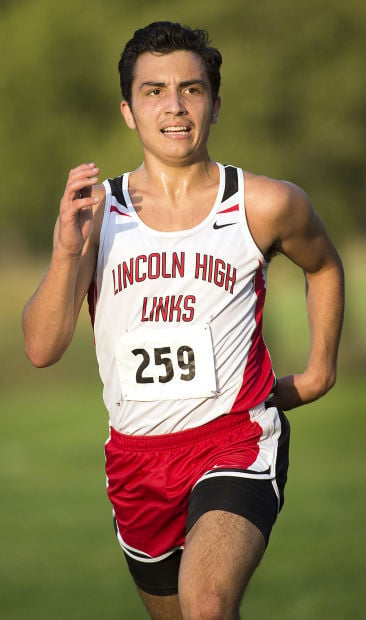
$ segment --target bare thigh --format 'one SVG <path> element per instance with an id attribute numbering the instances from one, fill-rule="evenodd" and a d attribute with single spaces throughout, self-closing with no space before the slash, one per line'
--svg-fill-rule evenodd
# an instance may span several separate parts
<path id="1" fill-rule="evenodd" d="M 146 593 L 140 589 L 138 589 L 139 593 L 151 619 L 154 620 L 182 620 L 178 595 L 162 596 L 153 595 Z"/>
<path id="2" fill-rule="evenodd" d="M 185 549 L 182 556 L 179 577 L 179 597 L 184 619 L 203 618 L 227 620 L 239 618 L 239 605 L 246 587 L 265 550 L 266 544 L 263 536 L 259 529 L 245 518 L 225 511 L 214 510 L 202 515 L 187 535 Z"/>
<path id="3" fill-rule="evenodd" d="M 152 620 L 191 620 L 198 618 L 235 620 L 239 618 L 239 607 L 241 599 L 252 574 L 262 558 L 265 548 L 265 540 L 259 529 L 243 517 L 224 511 L 211 511 L 202 515 L 187 535 L 186 544 L 182 557 L 179 575 L 179 596 L 156 596 L 138 590 Z"/>

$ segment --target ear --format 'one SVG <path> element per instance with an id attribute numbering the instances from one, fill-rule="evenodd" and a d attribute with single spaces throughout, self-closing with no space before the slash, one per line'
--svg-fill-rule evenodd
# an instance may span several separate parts
<path id="1" fill-rule="evenodd" d="M 120 108 L 121 110 L 122 116 L 123 116 L 127 126 L 132 130 L 136 129 L 136 125 L 132 111 L 130 106 L 126 100 L 122 100 Z"/>
<path id="2" fill-rule="evenodd" d="M 210 121 L 214 124 L 218 122 L 219 114 L 221 106 L 221 98 L 218 96 L 213 105 L 212 116 L 212 120 Z"/>

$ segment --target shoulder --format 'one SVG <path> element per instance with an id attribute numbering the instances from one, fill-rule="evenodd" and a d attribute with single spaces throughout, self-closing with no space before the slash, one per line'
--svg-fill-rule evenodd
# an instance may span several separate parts
<path id="1" fill-rule="evenodd" d="M 93 196 L 95 196 L 99 198 L 99 202 L 97 204 L 95 208 L 96 212 L 100 207 L 100 205 L 105 203 L 106 192 L 103 184 L 99 184 L 94 186 L 92 192 Z"/>
<path id="2" fill-rule="evenodd" d="M 249 227 L 255 240 L 264 254 L 280 245 L 283 238 L 294 233 L 298 229 L 303 229 L 313 224 L 313 220 L 317 217 L 310 199 L 303 189 L 291 182 L 284 180 L 278 180 L 244 171 L 245 187 L 245 208 Z"/>
<path id="3" fill-rule="evenodd" d="M 304 205 L 310 206 L 310 200 L 304 190 L 295 184 L 285 180 L 280 180 L 243 171 L 245 180 L 245 194 L 247 207 L 252 208 L 256 208 L 263 211 L 268 210 L 268 215 L 272 214 L 276 214 Z"/>
<path id="4" fill-rule="evenodd" d="M 93 225 L 92 238 L 91 240 L 96 247 L 100 246 L 99 245 L 99 239 L 105 210 L 106 192 L 103 184 L 94 186 L 92 191 L 92 195 L 98 198 L 99 200 L 93 208 Z"/>

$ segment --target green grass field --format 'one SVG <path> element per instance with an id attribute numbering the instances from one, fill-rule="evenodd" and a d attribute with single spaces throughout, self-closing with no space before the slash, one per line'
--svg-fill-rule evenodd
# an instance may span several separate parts
<path id="1" fill-rule="evenodd" d="M 11 304 L 3 306 L 1 313 L 0 473 L 1 489 L 0 620 L 96 620 L 100 618 L 138 620 L 146 617 L 128 574 L 113 532 L 110 507 L 105 490 L 103 447 L 107 432 L 107 416 L 102 403 L 90 329 L 84 316 L 72 347 L 57 367 L 40 370 L 33 369 L 23 357 L 19 310 L 39 279 L 39 269 L 26 263 L 2 274 L 2 289 L 7 291 Z M 336 388 L 319 402 L 289 413 L 292 429 L 291 466 L 285 505 L 273 533 L 267 553 L 248 590 L 243 605 L 246 620 L 360 620 L 365 617 L 365 478 L 364 443 L 366 424 L 363 408 L 366 392 L 364 371 L 356 376 L 342 370 Z M 297 322 L 291 326 L 290 317 L 285 328 L 298 334 Z M 288 308 L 289 301 L 281 295 L 281 303 Z M 273 305 L 273 317 L 281 310 Z"/>

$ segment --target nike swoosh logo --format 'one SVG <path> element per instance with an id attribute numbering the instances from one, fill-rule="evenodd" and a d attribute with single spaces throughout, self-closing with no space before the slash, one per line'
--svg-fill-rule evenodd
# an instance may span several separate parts
<path id="1" fill-rule="evenodd" d="M 215 222 L 213 226 L 213 228 L 217 230 L 218 229 L 229 226 L 237 224 L 239 222 L 234 222 L 222 224 L 221 225 L 216 222 Z"/>

